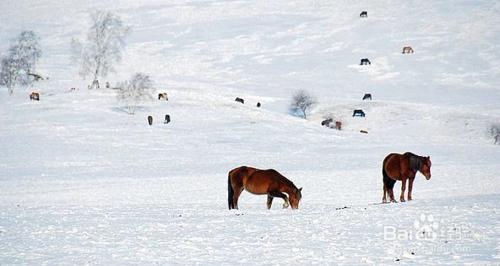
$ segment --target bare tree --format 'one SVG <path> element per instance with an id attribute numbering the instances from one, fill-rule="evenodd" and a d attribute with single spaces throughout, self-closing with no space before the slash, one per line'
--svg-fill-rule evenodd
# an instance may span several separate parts
<path id="1" fill-rule="evenodd" d="M 134 114 L 137 106 L 140 102 L 154 99 L 152 93 L 154 89 L 153 86 L 153 82 L 148 75 L 141 73 L 136 73 L 131 79 L 131 80 L 123 82 L 118 85 L 117 92 L 117 96 L 118 100 L 124 103 L 126 107 L 129 114 Z"/>
<path id="2" fill-rule="evenodd" d="M 6 86 L 12 95 L 15 86 L 18 85 L 26 86 L 31 84 L 36 79 L 32 78 L 35 74 L 36 65 L 40 58 L 42 53 L 39 43 L 39 37 L 32 31 L 23 31 L 16 39 L 12 45 L 10 46 L 8 55 L 1 59 L 0 68 L 0 85 Z"/>
<path id="3" fill-rule="evenodd" d="M 114 72 L 114 65 L 122 60 L 122 51 L 125 45 L 124 39 L 130 31 L 130 27 L 124 25 L 120 17 L 109 11 L 95 10 L 90 15 L 91 25 L 87 34 L 87 38 L 84 43 L 75 39 L 72 40 L 72 53 L 73 61 L 78 62 L 79 66 L 79 74 L 83 79 L 90 75 L 93 79 L 90 88 L 98 85 L 98 78 L 107 76 L 109 72 Z"/>
<path id="4" fill-rule="evenodd" d="M 8 56 L 1 59 L 0 81 L 0 85 L 7 87 L 9 94 L 13 94 L 14 87 L 18 82 L 19 75 L 18 70 L 18 66 L 17 68 L 16 62 L 12 57 Z"/>
<path id="5" fill-rule="evenodd" d="M 315 105 L 316 101 L 314 99 L 307 91 L 303 90 L 299 90 L 293 95 L 290 107 L 293 112 L 301 112 L 304 119 L 306 119 L 306 114 L 307 110 L 311 108 Z"/>

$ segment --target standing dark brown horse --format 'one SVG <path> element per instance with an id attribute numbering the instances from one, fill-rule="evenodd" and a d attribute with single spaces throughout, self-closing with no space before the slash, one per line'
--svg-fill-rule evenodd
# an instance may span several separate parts
<path id="1" fill-rule="evenodd" d="M 396 202 L 394 198 L 393 187 L 397 180 L 402 181 L 402 185 L 400 199 L 401 203 L 405 201 L 404 195 L 406 187 L 406 181 L 409 180 L 408 191 L 408 200 L 412 200 L 412 195 L 413 181 L 418 170 L 420 172 L 425 176 L 428 181 L 431 177 L 431 162 L 430 157 L 422 157 L 409 152 L 402 154 L 392 153 L 385 157 L 382 168 L 383 180 L 383 203 L 387 202 L 386 194 L 388 194 L 391 202 Z"/>
<path id="2" fill-rule="evenodd" d="M 228 174 L 228 205 L 229 209 L 238 209 L 238 199 L 242 191 L 245 190 L 253 194 L 259 195 L 263 195 L 267 194 L 267 208 L 270 209 L 274 197 L 278 197 L 284 200 L 283 208 L 287 208 L 290 204 L 293 209 L 297 209 L 302 196 L 301 193 L 302 188 L 297 188 L 292 182 L 275 170 L 273 169 L 262 170 L 246 166 L 242 166 L 231 170 Z"/>

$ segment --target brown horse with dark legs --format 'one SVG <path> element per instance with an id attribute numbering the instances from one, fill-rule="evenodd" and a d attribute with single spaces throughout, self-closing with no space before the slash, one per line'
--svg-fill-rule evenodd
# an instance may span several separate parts
<path id="1" fill-rule="evenodd" d="M 392 153 L 385 157 L 382 168 L 383 178 L 383 197 L 382 201 L 386 204 L 387 200 L 386 195 L 388 194 L 391 202 L 396 202 L 394 198 L 393 187 L 397 180 L 402 181 L 402 185 L 400 199 L 401 203 L 405 201 L 404 195 L 406 187 L 407 180 L 409 181 L 408 190 L 408 200 L 412 200 L 412 194 L 413 182 L 417 171 L 422 173 L 428 181 L 431 177 L 431 161 L 429 156 L 425 157 L 419 156 L 409 152 L 402 154 Z"/>
<path id="2" fill-rule="evenodd" d="M 274 197 L 278 197 L 284 200 L 283 208 L 287 208 L 290 204 L 293 209 L 298 209 L 299 202 L 302 196 L 301 193 L 302 188 L 298 188 L 289 180 L 274 169 L 262 170 L 246 166 L 242 166 L 231 170 L 228 174 L 228 205 L 229 209 L 238 209 L 238 199 L 242 191 L 245 190 L 253 194 L 259 195 L 263 195 L 267 194 L 267 208 L 270 209 Z"/>

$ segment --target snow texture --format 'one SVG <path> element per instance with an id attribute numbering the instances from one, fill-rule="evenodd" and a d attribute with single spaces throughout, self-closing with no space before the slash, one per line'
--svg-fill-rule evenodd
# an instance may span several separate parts
<path id="1" fill-rule="evenodd" d="M 16 88 L 11 96 L 4 87 L 0 91 L 0 265 L 76 265 L 177 264 L 185 265 L 336 264 L 491 265 L 500 263 L 500 149 L 488 130 L 500 120 L 500 1 L 347 1 L 193 1 L 127 0 L 105 1 L 0 0 L 0 53 L 4 56 L 12 40 L 23 30 L 33 30 L 39 37 L 43 54 L 36 68 L 41 75 L 51 77 L 26 88 Z M 71 58 L 71 39 L 85 37 L 89 12 L 96 9 L 114 10 L 131 29 L 121 62 L 102 84 L 126 80 L 136 72 L 146 73 L 155 81 L 156 93 L 167 92 L 169 101 L 144 102 L 130 115 L 111 89 L 86 90 L 90 80 L 81 80 Z M 277 199 L 271 210 L 266 210 L 266 197 L 243 193 L 238 204 L 241 210 L 227 211 L 227 172 L 240 165 L 276 169 L 304 190 L 299 210 L 282 209 Z M 388 153 L 408 151 L 432 157 L 432 178 L 428 181 L 418 173 L 411 203 L 382 204 L 381 162 Z M 291 115 L 288 109 L 294 91 L 304 89 L 316 97 L 317 103 L 305 120 Z M 343 122 L 341 132 L 319 125 L 327 115 Z M 29 101 L 31 91 L 40 91 L 40 101 Z M 352 117 L 353 109 L 362 109 L 367 117 Z M 412 46 L 414 54 L 402 54 L 403 46 Z M 371 65 L 359 66 L 360 58 L 370 58 Z M 373 101 L 361 101 L 364 93 L 372 93 Z M 169 125 L 161 122 L 166 113 L 172 117 Z M 148 115 L 155 117 L 152 127 L 147 124 Z M 400 183 L 395 184 L 395 195 L 399 198 Z M 362 10 L 368 11 L 368 18 L 358 17 Z M 237 97 L 245 99 L 245 105 L 234 101 Z"/>

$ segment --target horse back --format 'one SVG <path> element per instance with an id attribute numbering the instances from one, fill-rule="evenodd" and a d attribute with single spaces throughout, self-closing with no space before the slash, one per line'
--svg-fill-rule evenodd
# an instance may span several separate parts
<path id="1" fill-rule="evenodd" d="M 258 170 L 258 169 L 251 167 L 244 166 L 240 166 L 229 171 L 228 176 L 231 181 L 231 183 L 235 185 L 242 186 L 248 177 Z"/>
<path id="2" fill-rule="evenodd" d="M 294 187 L 293 183 L 277 171 L 273 169 L 269 169 L 265 170 L 257 170 L 246 180 L 245 187 L 249 192 L 256 194 L 266 194 L 272 191 L 287 191 L 290 187 Z"/>

